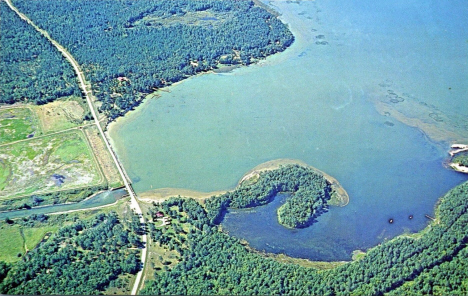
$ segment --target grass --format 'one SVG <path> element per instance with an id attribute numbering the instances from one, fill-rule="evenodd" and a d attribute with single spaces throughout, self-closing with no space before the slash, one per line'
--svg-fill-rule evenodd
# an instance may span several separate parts
<path id="1" fill-rule="evenodd" d="M 101 136 L 100 135 L 96 126 L 88 126 L 83 129 L 88 140 L 95 154 L 104 175 L 108 183 L 109 187 L 116 188 L 124 185 L 119 172 Z"/>
<path id="2" fill-rule="evenodd" d="M 20 140 L 28 139 L 28 136 L 38 136 L 41 132 L 36 114 L 26 107 L 23 108 L 18 108 L 0 109 L 0 144 L 4 144 Z"/>
<path id="3" fill-rule="evenodd" d="M 366 256 L 366 253 L 360 250 L 356 250 L 352 252 L 352 259 L 353 261 L 357 261 L 360 260 Z"/>
<path id="4" fill-rule="evenodd" d="M 102 184 L 104 180 L 92 152 L 82 131 L 78 130 L 72 130 L 67 132 L 14 143 L 0 147 L 0 158 L 2 162 L 0 166 L 0 199 L 19 197 L 24 195 L 70 189 Z"/>
<path id="5" fill-rule="evenodd" d="M 4 222 L 0 228 L 0 261 L 15 262 L 20 260 L 22 255 L 26 252 L 25 247 L 26 245 L 27 250 L 33 250 L 41 241 L 48 232 L 53 232 L 60 228 L 60 225 L 38 227 L 30 228 L 17 225 L 9 225 Z M 21 256 L 17 255 L 21 253 Z"/>
<path id="6" fill-rule="evenodd" d="M 56 132 L 78 126 L 83 124 L 83 117 L 85 113 L 85 106 L 84 108 L 80 97 L 68 97 L 67 99 L 55 101 L 54 102 L 39 106 L 35 106 L 34 109 L 38 116 L 44 133 Z"/>
<path id="7" fill-rule="evenodd" d="M 24 241 L 22 235 L 21 237 L 20 229 L 18 226 L 2 224 L 0 231 L 0 261 L 11 262 L 16 262 L 22 258 L 17 256 L 19 254 L 23 254 L 25 250 L 24 249 Z"/>
<path id="8" fill-rule="evenodd" d="M 460 152 L 453 157 L 451 162 L 454 163 L 460 164 L 460 165 L 468 167 L 468 152 Z"/>
<path id="9" fill-rule="evenodd" d="M 28 251 L 33 249 L 40 243 L 47 233 L 51 233 L 56 231 L 61 227 L 58 225 L 52 225 L 54 226 L 49 226 L 30 228 L 24 228 L 23 231 L 24 236 L 26 243 L 25 245 Z"/>

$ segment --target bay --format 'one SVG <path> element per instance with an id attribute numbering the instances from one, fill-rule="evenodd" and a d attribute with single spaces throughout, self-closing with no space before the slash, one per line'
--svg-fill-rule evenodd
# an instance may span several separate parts
<path id="1" fill-rule="evenodd" d="M 425 214 L 433 215 L 436 200 L 451 188 L 467 179 L 465 175 L 448 170 L 442 166 L 450 143 L 433 141 L 419 129 L 404 124 L 390 115 L 377 112 L 373 102 L 388 95 L 390 90 L 418 103 L 425 103 L 438 112 L 468 117 L 468 37 L 465 29 L 468 24 L 467 5 L 459 0 L 446 5 L 432 1 L 354 2 L 338 1 L 272 1 L 268 3 L 278 10 L 296 37 L 295 43 L 287 50 L 251 66 L 237 69 L 230 73 L 199 75 L 169 88 L 170 92 L 162 92 L 160 98 L 149 100 L 110 127 L 109 132 L 119 157 L 131 178 L 137 194 L 159 188 L 183 188 L 205 192 L 233 189 L 244 173 L 263 162 L 283 158 L 299 159 L 335 177 L 349 193 L 351 203 L 343 208 L 332 208 L 311 227 L 301 230 L 288 230 L 275 223 L 275 204 L 247 211 L 232 211 L 226 215 L 222 228 L 235 236 L 245 239 L 257 249 L 317 260 L 348 260 L 352 250 L 368 248 L 404 232 L 417 232 L 428 224 Z M 468 139 L 468 133 L 461 125 L 456 132 Z M 264 215 L 269 217 L 261 223 Z"/>

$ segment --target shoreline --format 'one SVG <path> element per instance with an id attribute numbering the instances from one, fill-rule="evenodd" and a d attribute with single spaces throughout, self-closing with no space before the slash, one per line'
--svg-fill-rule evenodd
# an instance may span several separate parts
<path id="1" fill-rule="evenodd" d="M 278 159 L 265 162 L 258 165 L 243 175 L 238 182 L 235 188 L 210 192 L 202 192 L 194 190 L 181 188 L 161 188 L 143 192 L 138 194 L 138 200 L 145 203 L 158 202 L 162 202 L 170 198 L 179 196 L 187 198 L 192 198 L 204 202 L 205 199 L 232 191 L 239 187 L 243 183 L 259 176 L 261 172 L 278 169 L 280 166 L 287 165 L 291 165 L 295 164 L 312 169 L 315 172 L 323 176 L 330 184 L 334 192 L 339 195 L 336 200 L 331 200 L 329 204 L 333 206 L 338 206 L 342 207 L 347 205 L 349 202 L 349 196 L 346 191 L 335 178 L 314 167 L 309 165 L 301 160 L 284 158 L 286 159 Z"/>
<path id="2" fill-rule="evenodd" d="M 148 203 L 155 202 L 162 202 L 167 200 L 172 197 L 176 197 L 179 196 L 185 198 L 193 198 L 200 201 L 203 201 L 213 196 L 220 195 L 228 192 L 233 190 L 224 190 L 209 192 L 204 192 L 193 190 L 181 188 L 158 188 L 160 189 L 155 189 L 143 192 L 138 194 L 138 200 L 142 202 Z"/>
<path id="3" fill-rule="evenodd" d="M 463 152 L 467 152 L 468 150 L 468 145 L 464 144 L 452 144 L 451 147 L 452 151 L 448 151 L 451 158 L 449 162 L 448 161 L 448 166 L 452 168 L 454 170 L 458 172 L 468 174 L 468 167 L 452 162 L 453 157 L 458 154 Z"/>
<path id="4" fill-rule="evenodd" d="M 348 264 L 353 261 L 315 261 L 305 258 L 292 257 L 284 253 L 272 253 L 256 249 L 249 244 L 245 239 L 240 239 L 240 243 L 250 252 L 261 256 L 265 258 L 272 259 L 278 262 L 285 264 L 293 264 L 308 268 L 313 268 L 319 270 L 326 270 L 333 269 L 342 265 Z M 230 235 L 226 230 L 222 229 L 221 228 L 221 232 Z"/>
<path id="5" fill-rule="evenodd" d="M 338 206 L 342 207 L 349 204 L 349 196 L 345 189 L 340 184 L 337 179 L 326 173 L 300 160 L 294 159 L 278 159 L 270 161 L 261 164 L 255 167 L 246 173 L 241 179 L 238 184 L 238 186 L 244 182 L 254 178 L 258 177 L 261 172 L 266 171 L 277 169 L 282 165 L 296 164 L 302 166 L 306 167 L 323 176 L 330 184 L 332 188 L 338 195 L 336 200 L 331 200 L 329 204 L 333 206 Z"/>

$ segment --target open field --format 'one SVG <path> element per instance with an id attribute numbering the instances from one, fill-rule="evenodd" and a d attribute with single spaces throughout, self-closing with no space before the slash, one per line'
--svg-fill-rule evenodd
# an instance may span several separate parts
<path id="1" fill-rule="evenodd" d="M 0 144 L 3 144 L 20 140 L 28 139 L 41 133 L 38 119 L 35 113 L 30 109 L 26 107 L 20 107 L 16 108 L 0 109 Z"/>
<path id="2" fill-rule="evenodd" d="M 25 252 L 34 249 L 38 245 L 47 233 L 55 231 L 59 228 L 59 225 L 45 225 L 41 227 L 25 227 L 18 225 L 10 225 L 3 223 L 0 229 L 0 261 L 13 262 L 20 260 L 22 258 L 17 254 L 24 254 Z"/>
<path id="3" fill-rule="evenodd" d="M 0 147 L 0 198 L 10 198 L 39 193 L 97 185 L 104 181 L 92 152 L 81 130 L 74 130 L 58 134 L 37 138 Z"/>
<path id="4" fill-rule="evenodd" d="M 85 112 L 84 107 L 77 102 L 82 98 L 76 98 L 70 97 L 70 100 L 64 100 L 56 101 L 44 105 L 36 106 L 34 108 L 40 120 L 41 126 L 44 133 L 54 132 L 70 128 L 75 127 L 83 123 L 83 119 Z"/>
<path id="5" fill-rule="evenodd" d="M 89 126 L 83 129 L 86 136 L 89 142 L 98 161 L 104 175 L 108 183 L 108 186 L 111 187 L 116 188 L 124 185 L 122 181 L 118 170 L 103 140 L 99 134 L 97 127 L 93 125 L 94 126 Z"/>
<path id="6" fill-rule="evenodd" d="M 86 219 L 93 215 L 100 213 L 108 213 L 112 211 L 122 212 L 124 208 L 128 207 L 128 199 L 121 199 L 114 205 L 99 209 L 85 210 L 64 215 L 58 215 L 52 223 L 49 217 L 49 222 L 43 224 L 39 223 L 33 226 L 28 226 L 22 225 L 15 220 L 11 225 L 3 221 L 0 221 L 0 261 L 13 262 L 21 260 L 21 257 L 18 256 L 19 253 L 23 254 L 27 251 L 33 250 L 44 238 L 48 234 L 56 232 L 61 227 L 78 219 Z M 129 289 L 131 286 L 129 285 L 125 288 Z M 64 217 L 60 219 L 58 216 Z"/>
<path id="7" fill-rule="evenodd" d="M 20 253 L 24 253 L 24 241 L 21 235 L 20 228 L 15 226 L 11 226 L 3 224 L 2 228 L 0 228 L 0 261 L 10 262 L 14 262 L 20 260 L 20 257 L 16 256 Z"/>

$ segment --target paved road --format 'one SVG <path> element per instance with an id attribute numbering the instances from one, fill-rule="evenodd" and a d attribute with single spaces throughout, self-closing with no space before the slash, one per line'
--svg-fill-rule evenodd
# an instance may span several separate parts
<path id="1" fill-rule="evenodd" d="M 80 88 L 82 89 L 99 132 L 103 139 L 115 163 L 124 182 L 124 184 L 131 198 L 131 207 L 140 218 L 140 222 L 144 225 L 145 221 L 141 209 L 137 201 L 136 196 L 127 178 L 123 168 L 117 158 L 100 124 L 91 98 L 92 94 L 92 90 L 87 88 L 85 78 L 76 61 L 70 53 L 66 49 L 53 39 L 50 36 L 47 32 L 41 29 L 36 25 L 26 16 L 20 12 L 17 8 L 12 5 L 11 0 L 5 0 L 9 7 L 14 11 L 24 20 L 38 31 L 52 43 L 72 65 L 80 83 Z M 146 246 L 147 242 L 147 236 L 145 233 L 142 237 L 144 245 L 141 258 L 143 265 L 141 271 L 137 274 L 134 286 L 131 292 L 132 295 L 136 295 L 143 274 L 144 266 L 146 260 L 147 250 Z"/>

